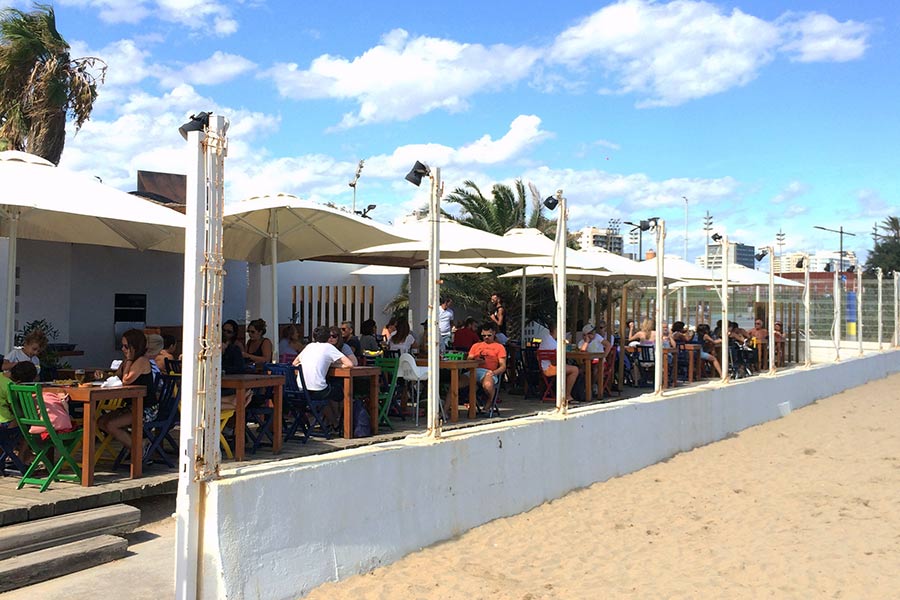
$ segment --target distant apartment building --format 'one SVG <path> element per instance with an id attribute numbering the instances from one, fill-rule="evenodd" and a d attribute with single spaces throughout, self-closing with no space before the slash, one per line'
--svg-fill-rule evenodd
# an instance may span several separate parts
<path id="1" fill-rule="evenodd" d="M 622 255 L 624 251 L 624 240 L 618 229 L 589 227 L 586 227 L 580 230 L 578 239 L 582 250 L 590 251 L 591 249 L 600 248 L 607 250 L 618 255 Z"/>
<path id="2" fill-rule="evenodd" d="M 730 249 L 729 253 L 729 264 L 738 264 L 752 269 L 756 269 L 755 258 L 755 246 L 732 242 L 729 245 Z M 706 256 L 699 256 L 694 263 L 707 268 L 716 269 L 722 268 L 722 247 L 718 244 L 710 244 L 708 247 L 709 264 L 707 265 Z"/>
<path id="3" fill-rule="evenodd" d="M 831 251 L 820 251 L 810 256 L 810 272 L 816 272 L 825 271 L 827 266 L 832 271 L 837 271 L 840 267 L 840 256 L 839 252 Z M 775 273 L 802 273 L 805 269 L 804 265 L 797 266 L 798 263 L 805 254 L 797 252 L 793 252 L 780 256 L 775 262 Z M 855 251 L 845 250 L 843 260 L 843 270 L 847 271 L 852 265 L 855 269 L 859 264 Z"/>

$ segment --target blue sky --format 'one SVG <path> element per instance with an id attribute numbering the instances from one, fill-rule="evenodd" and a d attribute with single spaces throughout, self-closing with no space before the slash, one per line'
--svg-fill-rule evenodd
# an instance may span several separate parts
<path id="1" fill-rule="evenodd" d="M 900 10 L 884 0 L 836 1 L 655 2 L 651 1 L 529 3 L 515 2 L 319 2 L 279 0 L 57 0 L 58 27 L 77 56 L 101 56 L 110 66 L 92 120 L 68 139 L 61 165 L 95 174 L 121 189 L 134 189 L 137 169 L 184 172 L 187 156 L 177 128 L 193 111 L 212 110 L 230 118 L 227 201 L 283 191 L 318 201 L 351 204 L 350 180 L 360 159 L 367 160 L 358 187 L 357 204 L 377 204 L 374 218 L 389 222 L 426 202 L 426 193 L 402 180 L 415 159 L 441 167 L 447 192 L 471 178 L 488 194 L 493 182 L 533 181 L 545 197 L 562 187 L 570 205 L 570 229 L 659 215 L 669 222 L 668 250 L 681 255 L 684 237 L 684 197 L 689 198 L 689 258 L 703 253 L 702 215 L 711 212 L 716 230 L 756 246 L 771 244 L 780 227 L 786 234 L 785 251 L 837 249 L 837 235 L 813 230 L 814 224 L 858 233 L 844 247 L 866 253 L 873 223 L 898 212 Z"/>

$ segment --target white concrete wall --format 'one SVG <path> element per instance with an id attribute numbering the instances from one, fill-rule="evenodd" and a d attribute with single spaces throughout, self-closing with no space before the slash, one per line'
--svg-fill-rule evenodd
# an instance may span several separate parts
<path id="1" fill-rule="evenodd" d="M 793 409 L 900 370 L 900 352 L 893 351 L 834 364 L 788 371 L 774 378 L 760 376 L 730 384 L 677 391 L 661 399 L 647 396 L 625 402 L 574 409 L 566 419 L 542 416 L 454 431 L 441 441 L 410 439 L 314 457 L 288 460 L 224 472 L 224 478 L 209 485 L 205 519 L 207 550 L 202 572 L 203 598 L 295 598 L 320 584 L 387 564 L 414 550 L 449 538 L 496 518 L 516 514 L 589 484 L 641 469 L 664 459 L 780 416 L 779 404 L 789 402 Z"/>

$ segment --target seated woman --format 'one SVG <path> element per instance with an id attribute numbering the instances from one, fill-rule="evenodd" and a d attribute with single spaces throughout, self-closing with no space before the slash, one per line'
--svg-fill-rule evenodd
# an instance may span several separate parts
<path id="1" fill-rule="evenodd" d="M 375 336 L 376 328 L 376 323 L 374 319 L 367 319 L 361 324 L 359 341 L 363 352 L 378 352 L 381 348 Z"/>
<path id="2" fill-rule="evenodd" d="M 396 316 L 392 316 L 382 330 L 381 335 L 385 345 L 388 344 L 390 339 L 393 335 L 396 330 L 397 326 L 398 319 Z"/>
<path id="3" fill-rule="evenodd" d="M 399 319 L 396 323 L 395 331 L 388 340 L 388 349 L 394 351 L 399 351 L 401 354 L 406 353 L 411 353 L 412 349 L 418 350 L 418 344 L 414 336 L 411 334 L 409 322 L 405 319 Z"/>
<path id="4" fill-rule="evenodd" d="M 711 335 L 710 329 L 708 324 L 699 324 L 697 327 L 696 336 L 697 340 L 702 346 L 700 353 L 700 359 L 713 365 L 718 376 L 721 377 L 721 368 L 719 362 L 714 354 L 714 349 L 716 345 L 721 345 L 721 340 L 715 340 Z"/>
<path id="5" fill-rule="evenodd" d="M 291 363 L 303 348 L 302 335 L 301 329 L 298 325 L 292 324 L 283 328 L 279 342 L 279 357 L 278 362 L 284 364 Z"/>
<path id="6" fill-rule="evenodd" d="M 642 321 L 640 329 L 629 338 L 630 345 L 642 345 L 655 343 L 656 339 L 656 328 L 654 320 L 649 318 Z"/>
<path id="7" fill-rule="evenodd" d="M 330 327 L 328 342 L 335 346 L 338 350 L 350 360 L 353 366 L 358 366 L 358 360 L 351 346 L 345 342 L 338 327 Z"/>
<path id="8" fill-rule="evenodd" d="M 226 320 L 222 326 L 222 374 L 245 374 L 245 363 L 243 350 L 237 338 L 238 326 L 234 320 Z M 221 395 L 221 409 L 226 410 L 233 410 L 236 406 L 236 394 L 234 388 L 223 388 Z M 244 399 L 246 404 L 252 396 L 252 392 L 248 390 L 248 396 Z"/>
<path id="9" fill-rule="evenodd" d="M 272 343 L 269 339 L 264 337 L 267 330 L 266 322 L 262 319 L 257 319 L 250 321 L 247 327 L 248 340 L 243 353 L 243 357 L 246 361 L 260 365 L 273 360 L 273 347 Z"/>
<path id="10" fill-rule="evenodd" d="M 693 341 L 694 337 L 692 333 L 685 329 L 685 323 L 681 321 L 677 321 L 673 323 L 670 336 L 670 339 L 673 345 L 689 343 Z"/>
<path id="11" fill-rule="evenodd" d="M 163 342 L 163 349 L 156 355 L 156 364 L 163 373 L 167 372 L 165 360 L 173 361 L 177 360 L 177 356 L 175 355 L 177 344 L 175 337 L 170 334 L 165 334 L 162 336 Z"/>
<path id="12" fill-rule="evenodd" d="M 3 359 L 2 371 L 8 371 L 16 364 L 20 362 L 31 362 L 36 368 L 38 373 L 40 373 L 40 361 L 39 356 L 46 349 L 48 341 L 44 332 L 36 329 L 28 333 L 23 340 L 23 345 L 15 348 Z"/>
<path id="13" fill-rule="evenodd" d="M 121 341 L 124 360 L 118 369 L 116 374 L 121 380 L 124 385 L 142 385 L 146 387 L 146 394 L 143 405 L 144 409 L 143 420 L 148 421 L 154 420 L 158 413 L 159 406 L 155 390 L 153 374 L 150 362 L 146 355 L 146 337 L 142 330 L 130 329 L 123 334 Z M 124 407 L 105 414 L 98 419 L 97 424 L 100 429 L 109 434 L 127 448 L 131 449 L 131 436 L 127 429 L 132 425 L 131 407 Z"/>

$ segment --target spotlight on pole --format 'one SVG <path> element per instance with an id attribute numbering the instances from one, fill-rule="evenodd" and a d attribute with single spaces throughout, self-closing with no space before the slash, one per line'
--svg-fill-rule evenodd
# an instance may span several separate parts
<path id="1" fill-rule="evenodd" d="M 764 249 L 763 249 L 756 253 L 754 258 L 758 261 L 762 261 L 768 254 L 768 250 Z"/>
<path id="2" fill-rule="evenodd" d="M 717 233 L 713 233 L 711 237 L 712 240 L 717 243 L 721 241 L 723 236 L 721 234 Z"/>
<path id="3" fill-rule="evenodd" d="M 423 177 L 430 175 L 430 170 L 428 166 L 418 161 L 417 160 L 410 172 L 406 175 L 405 179 L 417 187 L 420 186 Z"/>
<path id="4" fill-rule="evenodd" d="M 201 131 L 209 126 L 209 118 L 212 112 L 200 112 L 195 115 L 191 115 L 190 119 L 191 120 L 179 127 L 178 131 L 185 140 L 187 140 L 187 133 L 193 131 Z"/>

